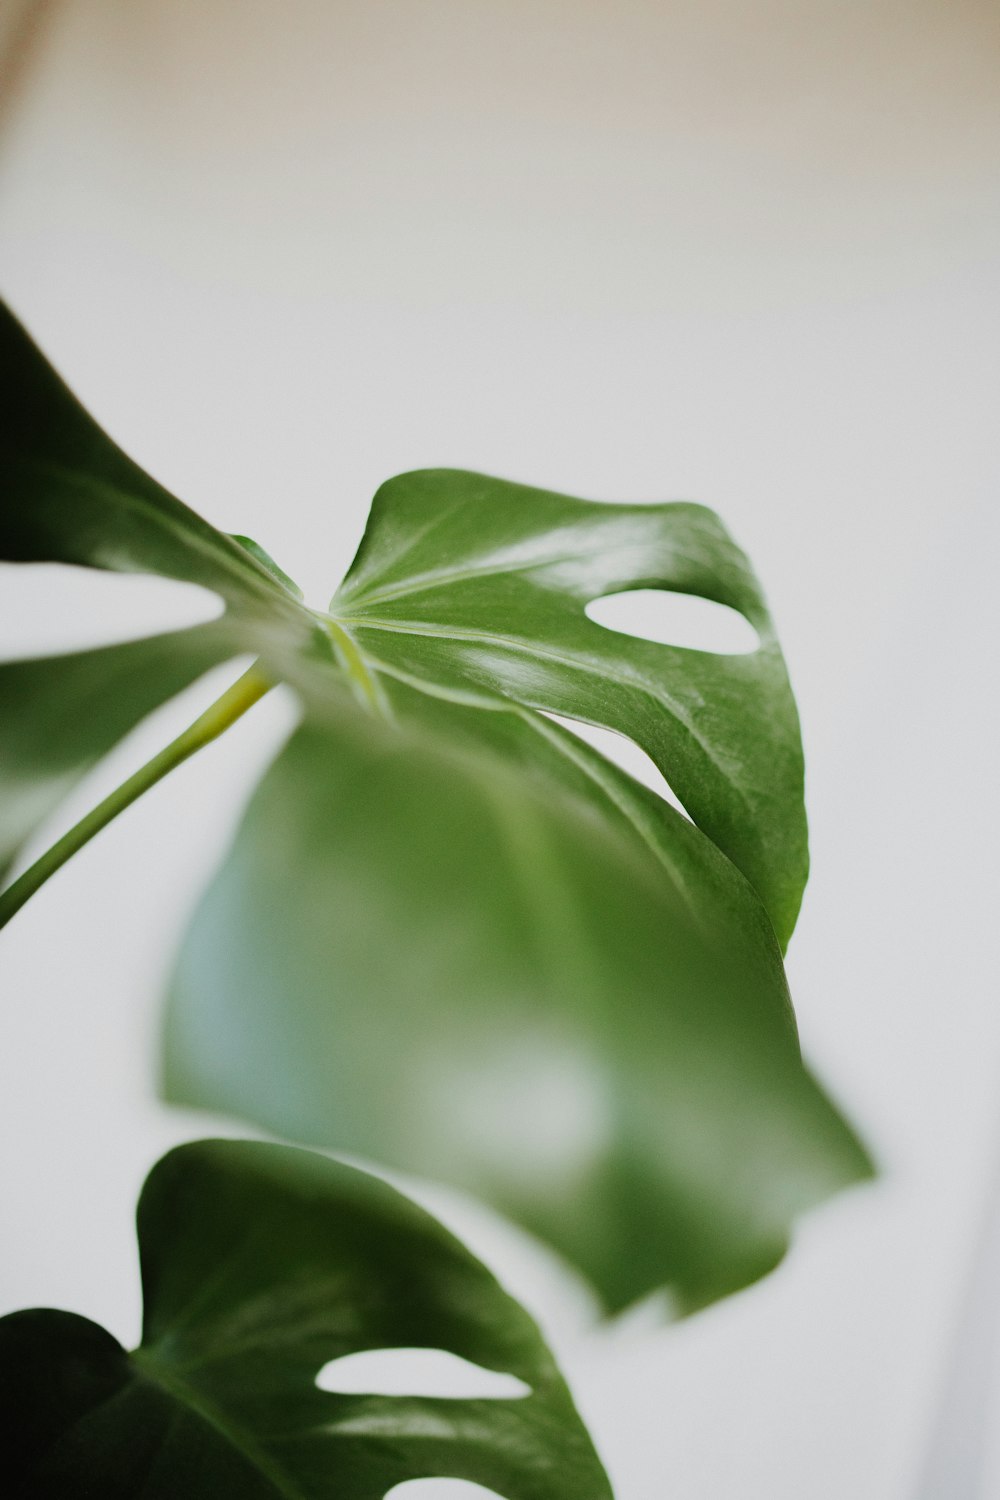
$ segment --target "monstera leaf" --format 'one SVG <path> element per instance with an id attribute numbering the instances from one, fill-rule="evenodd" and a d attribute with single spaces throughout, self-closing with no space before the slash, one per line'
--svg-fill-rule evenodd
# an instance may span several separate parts
<path id="1" fill-rule="evenodd" d="M 402 476 L 380 490 L 357 559 L 328 611 L 312 611 L 260 549 L 214 532 L 135 469 L 83 414 L 12 320 L 2 341 L 19 405 L 0 459 L 9 506 L 0 525 L 1 555 L 165 572 L 213 587 L 228 604 L 222 621 L 172 638 L 0 670 L 0 704 L 35 699 L 25 725 L 0 716 L 10 854 L 87 764 L 150 707 L 226 654 L 253 652 L 266 679 L 290 683 L 302 702 L 301 724 L 266 776 L 183 944 L 169 993 L 163 1071 L 168 1098 L 237 1113 L 280 1133 L 454 1181 L 487 1197 L 577 1261 L 613 1308 L 666 1284 L 681 1309 L 700 1305 L 756 1278 L 781 1258 L 796 1213 L 869 1170 L 864 1150 L 802 1065 L 781 962 L 806 873 L 801 754 L 794 705 L 765 605 L 745 558 L 710 512 L 692 505 L 606 506 L 449 470 Z M 696 593 L 738 609 L 757 630 L 759 649 L 743 657 L 718 656 L 626 638 L 589 620 L 585 606 L 606 593 L 651 586 Z M 693 822 L 549 718 L 543 709 L 628 733 L 662 768 Z M 171 670 L 136 667 L 145 680 L 120 689 L 125 654 L 170 656 Z M 72 706 L 86 698 L 88 728 Z"/>
<path id="2" fill-rule="evenodd" d="M 791 936 L 807 872 L 801 747 L 796 712 L 773 628 L 750 565 L 711 511 L 697 505 L 599 505 L 467 473 L 431 471 L 392 479 L 378 491 L 360 550 L 330 608 L 383 669 L 460 695 L 483 688 L 519 703 L 618 730 L 640 744 L 667 778 L 693 819 L 755 886 L 783 943 Z M 698 595 L 739 610 L 760 634 L 760 649 L 748 655 L 725 656 L 682 649 L 623 636 L 589 620 L 584 607 L 603 595 L 652 586 Z"/>
<path id="3" fill-rule="evenodd" d="M 403 1480 L 434 1476 L 470 1479 L 514 1500 L 610 1500 L 610 1488 L 557 1369 L 534 1324 L 480 1263 L 425 1212 L 367 1173 L 294 1148 L 247 1142 L 207 1141 L 180 1147 L 155 1166 L 139 1199 L 138 1228 L 145 1307 L 141 1345 L 129 1355 L 108 1332 L 80 1315 L 33 1309 L 0 1319 L 0 1378 L 5 1422 L 4 1493 L 29 1500 L 167 1500 L 270 1500 L 379 1500 Z M 499 1398 L 335 1393 L 316 1384 L 328 1363 L 359 1352 L 397 1348 L 441 1350 L 488 1371 L 514 1376 L 520 1393 Z"/>

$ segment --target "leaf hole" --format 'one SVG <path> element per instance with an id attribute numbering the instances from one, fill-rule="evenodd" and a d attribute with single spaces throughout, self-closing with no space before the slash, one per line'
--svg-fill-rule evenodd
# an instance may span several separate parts
<path id="1" fill-rule="evenodd" d="M 317 1388 L 330 1393 L 401 1397 L 405 1396 L 447 1399 L 475 1399 L 502 1400 L 521 1399 L 531 1394 L 531 1388 L 515 1376 L 481 1367 L 449 1351 L 427 1348 L 362 1350 L 325 1363 L 316 1377 Z"/>
<path id="2" fill-rule="evenodd" d="M 14 660 L 97 648 L 202 624 L 222 616 L 224 605 L 216 594 L 198 585 L 154 576 L 124 574 L 61 564 L 0 564 L 0 659 Z"/>
<path id="3" fill-rule="evenodd" d="M 627 737 L 604 727 L 570 719 L 544 710 L 544 716 L 574 734 L 645 786 L 656 793 L 688 821 L 692 821 L 679 798 L 653 761 L 640 747 Z"/>
<path id="4" fill-rule="evenodd" d="M 385 1500 L 485 1500 L 504 1500 L 497 1492 L 472 1481 L 449 1478 L 432 1479 L 423 1478 L 405 1481 L 393 1487 L 385 1496 Z"/>
<path id="5" fill-rule="evenodd" d="M 590 602 L 584 611 L 592 621 L 614 632 L 653 642 L 714 654 L 731 655 L 749 654 L 758 649 L 760 642 L 754 627 L 738 610 L 701 596 L 662 589 L 637 589 L 604 596 Z"/>

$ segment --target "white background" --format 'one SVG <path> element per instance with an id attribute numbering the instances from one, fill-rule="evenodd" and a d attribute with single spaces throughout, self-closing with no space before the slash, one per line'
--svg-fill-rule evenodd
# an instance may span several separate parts
<path id="1" fill-rule="evenodd" d="M 995 990 L 997 751 L 994 693 L 1000 210 L 1000 14 L 992 0 L 618 0 L 392 0 L 81 0 L 55 5 L 0 120 L 0 260 L 4 293 L 104 424 L 147 469 L 222 528 L 254 534 L 321 605 L 351 558 L 374 487 L 393 472 L 434 463 L 470 467 L 601 499 L 693 498 L 716 506 L 753 558 L 771 596 L 804 715 L 815 869 L 789 965 L 807 1055 L 873 1144 L 883 1178 L 812 1215 L 780 1272 L 758 1287 L 673 1329 L 639 1316 L 607 1330 L 589 1327 L 586 1299 L 545 1257 L 470 1208 L 435 1197 L 549 1327 L 622 1500 L 986 1500 L 1000 1493 L 997 1439 L 977 1480 L 975 1427 L 946 1460 L 944 1481 L 921 1489 L 992 1178 L 1000 1043 Z M 2 1309 L 39 1302 L 82 1310 L 133 1341 L 140 1307 L 130 1226 L 134 1195 L 154 1157 L 179 1139 L 233 1127 L 158 1105 L 153 1081 L 157 986 L 173 941 L 291 709 L 276 698 L 121 819 L 27 907 L 1 940 Z M 203 616 L 205 599 L 164 583 L 10 568 L 0 571 L 5 654 L 110 640 Z M 86 807 L 216 690 L 212 681 L 146 724 L 86 786 L 50 834 Z M 977 1391 L 997 1290 L 987 1277 L 958 1363 Z"/>

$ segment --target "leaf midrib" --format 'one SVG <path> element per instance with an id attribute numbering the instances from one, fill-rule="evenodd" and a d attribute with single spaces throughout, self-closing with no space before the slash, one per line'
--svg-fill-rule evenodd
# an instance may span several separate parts
<path id="1" fill-rule="evenodd" d="M 734 779 L 731 771 L 720 758 L 717 751 L 696 728 L 687 710 L 664 691 L 642 680 L 623 676 L 602 664 L 596 665 L 583 658 L 564 655 L 529 640 L 494 632 L 447 628 L 422 624 L 353 617 L 346 621 L 338 617 L 338 624 L 351 626 L 356 630 L 370 628 L 388 633 L 503 646 L 615 684 L 624 689 L 641 693 L 669 713 L 700 748 L 745 807 L 750 808 L 750 799 Z"/>
<path id="2" fill-rule="evenodd" d="M 71 487 L 107 496 L 116 503 L 139 514 L 184 546 L 196 551 L 205 559 L 229 574 L 246 589 L 258 585 L 259 595 L 270 602 L 297 603 L 291 596 L 277 588 L 274 579 L 242 548 L 239 556 L 229 554 L 225 533 L 213 531 L 212 542 L 195 526 L 188 532 L 176 518 L 157 509 L 147 498 L 103 480 L 93 479 L 58 463 L 34 459 L 29 466 L 42 474 L 60 479 Z M 191 512 L 193 519 L 200 520 L 196 513 Z M 219 543 L 219 551 L 215 550 L 214 542 Z M 228 544 L 237 549 L 237 542 Z"/>
<path id="3" fill-rule="evenodd" d="M 238 1425 L 232 1422 L 211 1403 L 182 1379 L 162 1365 L 155 1357 L 155 1346 L 148 1348 L 141 1346 L 130 1354 L 129 1359 L 139 1372 L 140 1376 L 159 1386 L 173 1400 L 192 1411 L 214 1429 L 245 1458 L 249 1460 L 276 1488 L 283 1500 L 310 1500 L 309 1494 L 290 1480 Z"/>
<path id="4" fill-rule="evenodd" d="M 437 697 L 464 707 L 478 708 L 485 712 L 512 712 L 576 767 L 621 814 L 672 878 L 677 889 L 694 917 L 700 921 L 700 915 L 683 876 L 669 859 L 664 847 L 650 831 L 627 797 L 620 796 L 613 784 L 614 778 L 600 776 L 586 752 L 589 748 L 579 741 L 583 754 L 575 754 L 567 742 L 572 736 L 555 731 L 540 712 L 508 700 L 499 700 L 494 708 L 472 697 L 453 692 L 443 685 L 429 681 L 378 658 L 368 657 L 376 669 L 412 687 L 430 697 Z M 591 751 L 594 757 L 603 761 L 599 751 Z"/>
<path id="5" fill-rule="evenodd" d="M 592 559 L 593 551 L 578 549 L 570 552 L 521 561 L 507 560 L 490 565 L 477 565 L 460 568 L 434 570 L 412 575 L 405 582 L 352 596 L 349 587 L 336 596 L 349 601 L 352 607 L 375 605 L 398 600 L 436 588 L 497 576 L 525 574 L 543 568 Z M 671 547 L 672 557 L 697 567 L 711 566 L 710 560 L 677 547 Z M 666 585 L 661 583 L 653 585 L 669 592 L 677 592 Z M 630 584 L 630 590 L 643 585 Z M 349 574 L 344 584 L 351 583 Z"/>

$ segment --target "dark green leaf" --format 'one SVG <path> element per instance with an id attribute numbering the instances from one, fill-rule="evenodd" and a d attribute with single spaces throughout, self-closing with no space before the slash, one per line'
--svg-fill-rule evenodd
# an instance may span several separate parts
<path id="1" fill-rule="evenodd" d="M 378 1500 L 403 1480 L 440 1475 L 473 1480 L 515 1500 L 610 1500 L 610 1489 L 560 1376 L 532 1321 L 472 1256 L 434 1220 L 391 1188 L 356 1169 L 289 1147 L 218 1141 L 179 1147 L 154 1168 L 141 1197 L 138 1222 L 145 1306 L 142 1344 L 131 1357 L 104 1330 L 77 1315 L 44 1310 L 18 1313 L 0 1321 L 0 1383 L 6 1430 L 3 1475 L 19 1500 L 259 1500 Z M 509 1372 L 531 1389 L 522 1399 L 487 1399 L 333 1394 L 317 1388 L 316 1377 L 327 1362 L 364 1349 L 439 1348 L 489 1370 Z"/>
<path id="2" fill-rule="evenodd" d="M 288 597 L 269 569 L 233 538 L 223 535 L 167 492 L 121 452 L 78 403 L 7 308 L 0 304 L 0 489 L 5 499 L 0 514 L 0 560 L 19 562 L 60 562 L 127 572 L 152 573 L 202 585 L 246 609 L 284 610 Z"/>
<path id="3" fill-rule="evenodd" d="M 695 822 L 744 873 L 759 892 L 783 946 L 792 932 L 807 872 L 802 760 L 797 715 L 773 626 L 750 565 L 712 512 L 690 503 L 642 506 L 598 504 L 460 471 L 423 471 L 392 479 L 377 492 L 359 554 L 331 606 L 366 651 L 387 666 L 450 688 L 488 687 L 516 701 L 623 732 L 644 748 L 666 777 Z M 623 590 L 655 587 L 696 594 L 741 611 L 758 633 L 760 648 L 750 655 L 722 656 L 630 638 L 593 623 L 584 612 L 589 602 Z"/>

